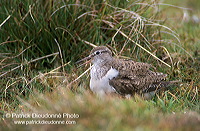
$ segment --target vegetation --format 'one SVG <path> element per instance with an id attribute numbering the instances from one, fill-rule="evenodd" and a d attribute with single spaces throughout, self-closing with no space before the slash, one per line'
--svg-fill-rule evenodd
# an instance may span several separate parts
<path id="1" fill-rule="evenodd" d="M 85 1 L 73 0 L 64 1 L 62 0 L 1 0 L 0 17 L 0 88 L 0 112 L 1 116 L 0 123 L 2 130 L 28 130 L 32 129 L 49 130 L 57 129 L 58 130 L 66 129 L 79 130 L 92 130 L 96 129 L 103 130 L 167 130 L 200 130 L 200 81 L 200 36 L 200 12 L 199 8 L 200 4 L 199 0 L 194 0 L 174 1 L 166 0 L 162 4 L 157 0 L 147 1 L 143 0 L 111 1 L 105 0 L 95 1 L 83 0 Z M 171 88 L 167 91 L 158 94 L 151 100 L 143 100 L 143 98 L 136 96 L 130 99 L 124 99 L 111 96 L 101 99 L 96 96 L 89 91 L 89 73 L 84 71 L 90 66 L 78 68 L 75 62 L 80 59 L 88 55 L 90 50 L 96 45 L 105 45 L 112 49 L 113 53 L 116 57 L 127 58 L 137 61 L 150 63 L 160 71 L 168 74 L 168 80 L 180 80 L 182 84 Z M 78 114 L 78 118 L 53 118 L 54 121 L 61 120 L 75 122 L 75 124 L 14 124 L 15 121 L 45 120 L 37 118 L 16 118 L 8 115 L 14 113 L 19 114 L 23 112 L 27 114 L 36 113 L 44 114 L 48 113 L 55 114 L 63 113 Z M 52 119 L 47 118 L 48 121 Z"/>

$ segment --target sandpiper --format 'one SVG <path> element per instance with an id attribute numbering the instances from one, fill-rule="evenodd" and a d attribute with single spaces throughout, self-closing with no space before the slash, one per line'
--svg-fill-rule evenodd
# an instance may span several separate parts
<path id="1" fill-rule="evenodd" d="M 91 52 L 89 56 L 77 62 L 80 62 L 86 60 L 90 60 L 93 64 L 90 71 L 90 89 L 95 93 L 101 96 L 106 95 L 104 94 L 116 93 L 122 95 L 122 96 L 131 95 L 137 94 L 142 95 L 147 99 L 149 99 L 155 92 L 155 91 L 174 83 L 174 81 L 164 81 L 168 74 L 164 74 L 159 72 L 155 72 L 150 70 L 151 65 L 146 63 L 136 62 L 131 60 L 119 59 L 113 57 L 112 54 L 111 50 L 110 50 L 105 46 L 99 46 L 94 48 Z"/>

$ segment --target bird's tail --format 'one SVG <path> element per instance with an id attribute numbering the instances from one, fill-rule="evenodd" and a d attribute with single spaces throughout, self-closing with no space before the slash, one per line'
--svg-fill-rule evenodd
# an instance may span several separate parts
<path id="1" fill-rule="evenodd" d="M 175 80 L 177 81 L 165 81 L 157 82 L 152 84 L 145 90 L 142 92 L 145 93 L 155 91 L 157 91 L 164 88 L 165 89 L 166 89 L 171 86 L 176 85 L 180 85 L 178 84 L 182 81 Z"/>

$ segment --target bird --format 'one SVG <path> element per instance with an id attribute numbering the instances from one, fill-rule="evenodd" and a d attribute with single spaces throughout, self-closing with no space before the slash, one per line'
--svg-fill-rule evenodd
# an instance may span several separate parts
<path id="1" fill-rule="evenodd" d="M 107 94 L 111 94 L 115 93 L 121 95 L 119 96 L 128 97 L 133 96 L 136 94 L 143 96 L 146 99 L 150 99 L 154 96 L 156 91 L 169 86 L 170 85 L 174 83 L 176 83 L 176 81 L 166 81 L 167 74 L 164 74 L 160 72 L 155 72 L 150 69 L 154 68 L 151 64 L 139 62 L 136 62 L 130 59 L 122 59 L 114 58 L 110 49 L 105 46 L 97 46 L 91 50 L 90 55 L 76 62 L 79 63 L 83 61 L 88 61 L 92 63 L 93 64 L 90 70 L 90 88 L 92 92 L 102 97 L 106 95 Z"/>

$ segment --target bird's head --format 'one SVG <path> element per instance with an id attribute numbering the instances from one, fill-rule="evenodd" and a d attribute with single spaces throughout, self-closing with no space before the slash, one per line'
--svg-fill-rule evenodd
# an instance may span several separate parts
<path id="1" fill-rule="evenodd" d="M 89 56 L 82 59 L 76 62 L 77 63 L 79 63 L 83 61 L 89 61 L 91 60 L 93 64 L 99 64 L 103 62 L 106 62 L 106 60 L 112 59 L 112 54 L 111 50 L 110 50 L 105 46 L 97 46 L 99 47 L 94 47 L 96 48 L 92 49 Z"/>

